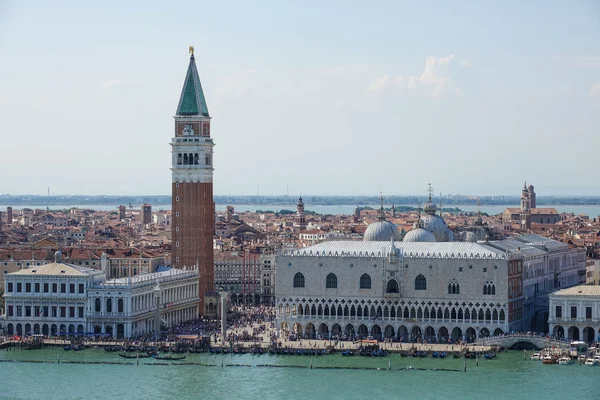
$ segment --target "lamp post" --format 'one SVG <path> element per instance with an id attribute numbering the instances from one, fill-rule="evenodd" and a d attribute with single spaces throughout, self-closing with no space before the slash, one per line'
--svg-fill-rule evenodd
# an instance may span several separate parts
<path id="1" fill-rule="evenodd" d="M 161 319 L 160 312 L 161 294 L 162 290 L 159 282 L 157 278 L 157 283 L 153 290 L 153 294 L 155 299 L 156 306 L 155 317 L 155 321 L 154 325 L 156 338 L 157 342 L 159 340 L 161 332 Z"/>

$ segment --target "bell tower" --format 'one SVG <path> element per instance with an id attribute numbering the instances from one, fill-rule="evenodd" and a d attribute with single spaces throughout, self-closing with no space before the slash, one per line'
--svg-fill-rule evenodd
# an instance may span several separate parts
<path id="1" fill-rule="evenodd" d="M 520 210 L 520 214 L 522 229 L 527 230 L 531 229 L 531 203 L 530 194 L 527 187 L 526 182 L 523 188 L 521 197 L 520 201 L 521 205 Z"/>
<path id="2" fill-rule="evenodd" d="M 207 308 L 204 300 L 206 293 L 214 289 L 213 235 L 214 229 L 213 174 L 213 142 L 210 129 L 210 117 L 196 66 L 193 47 L 190 47 L 190 57 L 188 67 L 174 120 L 174 135 L 170 144 L 172 148 L 172 266 L 176 268 L 198 268 L 200 276 L 199 281 L 200 314 L 207 314 Z"/>

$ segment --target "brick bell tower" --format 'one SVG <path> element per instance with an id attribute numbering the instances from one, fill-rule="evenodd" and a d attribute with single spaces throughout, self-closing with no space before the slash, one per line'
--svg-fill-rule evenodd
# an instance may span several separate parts
<path id="1" fill-rule="evenodd" d="M 171 142 L 172 150 L 172 265 L 176 268 L 192 267 L 197 264 L 200 273 L 199 288 L 200 305 L 199 310 L 201 315 L 207 314 L 207 306 L 205 300 L 206 293 L 214 290 L 213 234 L 214 230 L 213 169 L 213 141 L 210 135 L 210 117 L 195 62 L 194 49 L 190 47 L 190 59 L 175 117 L 175 132 Z"/>

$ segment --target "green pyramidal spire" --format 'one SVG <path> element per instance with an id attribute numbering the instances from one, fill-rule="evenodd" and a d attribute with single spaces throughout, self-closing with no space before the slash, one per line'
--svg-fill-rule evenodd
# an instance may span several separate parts
<path id="1" fill-rule="evenodd" d="M 209 112 L 201 85 L 195 62 L 195 58 L 192 51 L 186 76 L 180 98 L 176 114 L 179 116 L 196 116 L 194 115 L 209 117 Z"/>

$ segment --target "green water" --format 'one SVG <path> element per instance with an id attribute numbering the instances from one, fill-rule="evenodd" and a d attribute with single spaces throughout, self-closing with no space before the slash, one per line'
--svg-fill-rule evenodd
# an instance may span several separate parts
<path id="1" fill-rule="evenodd" d="M 213 364 L 218 366 L 182 365 L 152 365 L 158 362 L 151 359 L 139 359 L 140 365 L 135 365 L 135 360 L 123 359 L 116 354 L 94 349 L 77 352 L 67 352 L 61 349 L 46 349 L 31 351 L 0 351 L 0 360 L 39 360 L 48 363 L 0 362 L 0 399 L 97 399 L 116 398 L 139 399 L 296 399 L 569 399 L 600 399 L 600 391 L 594 387 L 600 373 L 600 367 L 545 365 L 538 361 L 523 360 L 523 352 L 515 351 L 501 354 L 494 360 L 467 361 L 467 372 L 462 373 L 464 359 L 418 359 L 395 355 L 383 358 L 343 357 L 339 354 L 321 357 L 312 357 L 313 368 L 269 368 L 257 366 L 262 364 L 310 366 L 311 356 L 227 355 L 223 357 L 224 364 L 247 364 L 253 367 L 221 367 L 221 355 L 191 354 L 183 362 Z M 125 363 L 121 365 L 70 364 L 65 361 L 108 361 Z M 378 367 L 382 370 L 316 369 L 323 366 L 334 367 Z M 458 369 L 462 372 L 432 371 L 432 368 Z M 410 366 L 427 370 L 398 370 Z M 387 371 L 389 360 L 393 370 Z M 62 363 L 56 363 L 58 354 Z"/>

